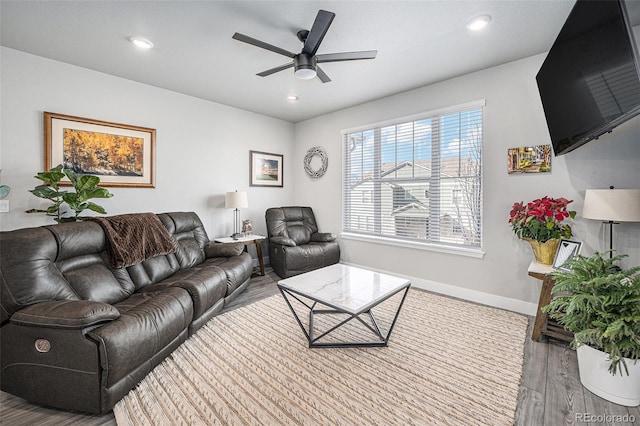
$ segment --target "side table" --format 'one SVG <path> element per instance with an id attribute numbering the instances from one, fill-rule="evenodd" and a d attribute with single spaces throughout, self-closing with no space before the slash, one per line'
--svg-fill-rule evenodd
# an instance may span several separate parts
<path id="1" fill-rule="evenodd" d="M 254 234 L 234 239 L 230 237 L 221 237 L 214 240 L 215 242 L 224 243 L 245 243 L 244 251 L 248 251 L 248 246 L 252 244 L 255 245 L 258 259 L 259 263 L 259 267 L 260 275 L 265 276 L 264 261 L 262 251 L 261 241 L 267 238 L 264 236 Z"/>
<path id="2" fill-rule="evenodd" d="M 548 317 L 546 313 L 542 312 L 542 308 L 550 303 L 552 296 L 552 290 L 555 282 L 550 274 L 552 267 L 548 265 L 541 264 L 533 260 L 528 269 L 528 275 L 538 279 L 542 280 L 542 285 L 540 293 L 538 306 L 531 337 L 532 340 L 537 341 L 543 335 L 567 342 L 573 341 L 573 333 L 565 330 L 563 326 L 556 321 Z"/>

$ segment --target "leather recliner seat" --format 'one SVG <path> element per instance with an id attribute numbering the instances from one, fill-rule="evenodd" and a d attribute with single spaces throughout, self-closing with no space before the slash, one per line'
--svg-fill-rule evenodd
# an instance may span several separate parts
<path id="1" fill-rule="evenodd" d="M 340 262 L 340 249 L 334 234 L 318 232 L 318 228 L 313 210 L 309 207 L 288 206 L 268 209 L 265 214 L 269 243 L 270 262 L 273 269 L 280 277 L 285 278 L 334 264 Z"/>
<path id="2" fill-rule="evenodd" d="M 2 390 L 40 404 L 59 408 L 96 413 L 107 412 L 158 364 L 248 285 L 252 269 L 252 261 L 241 245 L 211 244 L 196 213 L 167 213 L 157 215 L 174 242 L 175 253 L 156 256 L 127 268 L 114 269 L 111 265 L 104 231 L 98 223 L 91 221 L 70 223 L 0 232 L 1 313 L 0 332 L 0 383 Z"/>

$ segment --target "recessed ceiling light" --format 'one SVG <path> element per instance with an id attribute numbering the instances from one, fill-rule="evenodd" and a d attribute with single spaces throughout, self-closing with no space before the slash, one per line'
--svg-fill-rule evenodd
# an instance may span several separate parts
<path id="1" fill-rule="evenodd" d="M 295 95 L 291 94 L 286 96 L 286 99 L 291 102 L 295 102 L 299 100 L 299 97 Z"/>
<path id="2" fill-rule="evenodd" d="M 152 42 L 147 39 L 140 37 L 130 37 L 129 40 L 135 45 L 140 48 L 145 49 L 150 49 L 154 46 Z"/>
<path id="3" fill-rule="evenodd" d="M 468 30 L 476 31 L 480 30 L 484 28 L 489 24 L 491 20 L 491 16 L 487 15 L 481 15 L 472 19 L 467 25 Z"/>

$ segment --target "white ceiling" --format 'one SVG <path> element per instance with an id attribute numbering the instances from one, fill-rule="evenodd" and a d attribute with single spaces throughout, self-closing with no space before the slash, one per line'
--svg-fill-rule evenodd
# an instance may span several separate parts
<path id="1" fill-rule="evenodd" d="M 31 1 L 0 0 L 0 45 L 204 99 L 295 122 L 475 71 L 548 51 L 573 5 L 573 0 L 403 1 Z M 323 64 L 323 68 L 333 81 L 324 85 L 317 79 L 305 81 L 294 78 L 292 68 L 264 78 L 254 74 L 288 62 L 289 58 L 231 39 L 235 31 L 295 52 L 303 47 L 296 37 L 297 30 L 310 29 L 319 8 L 335 12 L 336 16 L 317 54 L 361 50 L 378 50 L 377 59 Z M 481 14 L 491 14 L 492 22 L 483 32 L 473 33 L 464 28 L 470 19 Z M 128 41 L 129 36 L 145 36 L 155 44 L 154 50 L 142 51 Z M 627 1 L 633 26 L 640 24 L 640 0 Z M 300 99 L 296 104 L 285 100 L 287 94 L 296 94 Z"/>

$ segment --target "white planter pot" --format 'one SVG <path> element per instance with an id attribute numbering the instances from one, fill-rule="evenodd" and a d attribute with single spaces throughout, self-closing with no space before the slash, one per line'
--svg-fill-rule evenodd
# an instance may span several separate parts
<path id="1" fill-rule="evenodd" d="M 629 371 L 629 375 L 617 373 L 616 375 L 612 375 L 608 370 L 610 362 L 606 353 L 592 348 L 586 345 L 580 345 L 577 350 L 580 379 L 583 386 L 593 393 L 611 402 L 621 405 L 634 407 L 640 405 L 640 360 L 635 361 L 630 359 L 625 359 Z"/>

